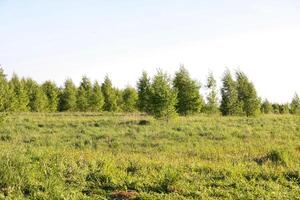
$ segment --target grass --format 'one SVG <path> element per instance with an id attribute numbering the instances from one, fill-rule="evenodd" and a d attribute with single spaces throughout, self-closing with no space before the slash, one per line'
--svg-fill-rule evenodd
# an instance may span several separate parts
<path id="1" fill-rule="evenodd" d="M 59 113 L 55 114 L 37 113 L 11 114 L 1 126 L 0 131 L 0 199 L 152 199 L 300 199 L 300 117 L 287 115 L 268 115 L 255 118 L 235 117 L 210 117 L 202 116 L 180 117 L 167 122 L 136 114 L 128 115 L 123 114 Z"/>

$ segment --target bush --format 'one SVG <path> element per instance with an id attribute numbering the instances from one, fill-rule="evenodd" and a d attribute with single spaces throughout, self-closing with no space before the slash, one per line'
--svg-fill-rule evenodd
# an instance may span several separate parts
<path id="1" fill-rule="evenodd" d="M 264 156 L 259 157 L 254 159 L 254 160 L 257 164 L 261 165 L 269 161 L 277 165 L 282 165 L 286 166 L 287 164 L 287 157 L 286 152 L 279 150 L 272 150 Z"/>
<path id="2" fill-rule="evenodd" d="M 149 125 L 150 123 L 150 121 L 146 120 L 140 120 L 138 124 L 141 125 Z"/>

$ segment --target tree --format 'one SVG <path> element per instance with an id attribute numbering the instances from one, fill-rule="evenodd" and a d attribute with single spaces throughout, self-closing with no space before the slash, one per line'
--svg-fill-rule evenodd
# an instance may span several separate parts
<path id="1" fill-rule="evenodd" d="M 127 86 L 122 93 L 123 105 L 123 111 L 128 112 L 132 112 L 136 110 L 137 104 L 138 95 L 136 90 L 134 88 Z"/>
<path id="2" fill-rule="evenodd" d="M 222 83 L 223 85 L 221 89 L 221 95 L 222 97 L 220 109 L 223 115 L 227 116 L 228 115 L 240 115 L 244 112 L 242 112 L 242 106 L 240 101 L 239 103 L 238 94 L 237 85 L 235 81 L 233 79 L 229 70 L 226 70 L 222 79 Z"/>
<path id="3" fill-rule="evenodd" d="M 123 91 L 122 89 L 114 88 L 113 88 L 116 98 L 117 106 L 117 110 L 115 111 L 122 111 L 120 112 L 124 111 L 123 108 L 124 108 L 123 95 Z"/>
<path id="4" fill-rule="evenodd" d="M 141 78 L 139 79 L 137 84 L 138 100 L 137 104 L 139 111 L 148 113 L 150 110 L 150 106 L 149 108 L 150 102 L 149 103 L 150 95 L 150 78 L 149 78 L 147 73 L 145 72 L 143 72 Z"/>
<path id="5" fill-rule="evenodd" d="M 6 74 L 5 76 L 4 72 L 2 68 L 0 68 L 0 112 L 9 111 L 10 103 L 9 99 L 11 98 L 7 98 L 10 96 L 10 92 L 7 79 L 6 78 Z"/>
<path id="6" fill-rule="evenodd" d="M 104 98 L 104 109 L 105 111 L 109 111 L 113 112 L 117 111 L 118 108 L 117 103 L 117 97 L 116 92 L 112 85 L 112 83 L 108 76 L 106 76 L 104 82 L 101 87 L 101 90 L 103 94 Z"/>
<path id="7" fill-rule="evenodd" d="M 39 112 L 48 111 L 47 108 L 47 97 L 38 83 L 31 79 L 26 79 L 25 82 L 25 86 L 29 99 L 29 108 L 31 112 Z"/>
<path id="8" fill-rule="evenodd" d="M 262 104 L 261 107 L 261 112 L 265 114 L 273 113 L 271 112 L 273 111 L 272 104 L 266 99 L 265 99 Z"/>
<path id="9" fill-rule="evenodd" d="M 14 73 L 10 81 L 9 82 L 9 86 L 11 93 L 10 97 L 11 111 L 18 112 L 24 112 L 28 111 L 29 98 L 25 89 L 25 84 L 24 80 L 20 80 L 18 76 L 15 74 Z"/>
<path id="10" fill-rule="evenodd" d="M 237 71 L 236 74 L 237 83 L 238 99 L 240 103 L 241 101 L 243 111 L 246 115 L 247 116 L 253 116 L 257 114 L 258 114 L 260 106 L 260 100 L 257 96 L 256 90 L 252 82 L 250 82 L 247 76 L 243 72 L 239 71 Z"/>
<path id="11" fill-rule="evenodd" d="M 199 92 L 200 88 L 200 85 L 194 80 L 192 80 L 188 72 L 184 67 L 185 66 L 181 66 L 178 72 L 176 72 L 175 77 L 173 81 L 174 87 L 176 89 L 177 93 L 177 100 L 176 109 L 179 114 L 184 115 L 190 114 L 193 113 L 200 112 L 201 109 L 203 105 L 203 99 L 200 94 Z"/>
<path id="12" fill-rule="evenodd" d="M 7 98 L 9 103 L 8 106 L 8 110 L 12 112 L 18 112 L 19 110 L 19 101 L 18 96 L 20 96 L 16 93 L 18 93 L 17 89 L 18 91 L 20 85 L 17 83 L 20 83 L 19 79 L 16 74 L 15 75 L 14 73 L 12 78 L 8 83 L 8 93 L 6 94 L 6 98 Z"/>
<path id="13" fill-rule="evenodd" d="M 209 114 L 215 114 L 219 112 L 218 98 L 217 95 L 217 88 L 216 81 L 212 73 L 209 73 L 207 80 L 206 87 L 209 91 L 207 97 L 207 103 L 205 107 L 205 111 Z"/>
<path id="14" fill-rule="evenodd" d="M 280 114 L 280 105 L 277 103 L 273 103 L 272 105 L 273 113 L 276 114 Z"/>
<path id="15" fill-rule="evenodd" d="M 77 106 L 77 110 L 80 111 L 90 111 L 91 103 L 90 101 L 92 100 L 93 87 L 91 81 L 85 76 L 84 76 L 81 81 L 80 85 L 77 91 L 77 103 L 76 101 Z"/>
<path id="16" fill-rule="evenodd" d="M 173 116 L 176 114 L 176 110 L 175 106 L 177 102 L 177 98 L 176 100 L 177 95 L 175 89 L 172 88 L 171 81 L 167 74 L 162 72 L 160 69 L 154 77 L 150 89 L 150 100 L 149 98 L 150 106 L 150 113 L 155 116 L 153 117 L 160 118 L 168 118 Z"/>
<path id="17" fill-rule="evenodd" d="M 296 93 L 292 100 L 292 101 L 290 105 L 291 109 L 291 113 L 294 114 L 300 114 L 300 99 L 297 93 Z"/>
<path id="18" fill-rule="evenodd" d="M 96 81 L 93 86 L 93 89 L 92 94 L 89 101 L 90 105 L 90 110 L 94 112 L 99 112 L 103 110 L 104 100 L 103 93 L 102 95 L 101 87 L 97 81 Z"/>
<path id="19" fill-rule="evenodd" d="M 55 83 L 50 81 L 46 81 L 42 86 L 42 89 L 45 94 L 47 98 L 47 101 L 46 110 L 50 112 L 56 112 L 58 109 L 58 104 L 59 98 L 58 100 L 59 90 Z"/>
<path id="20" fill-rule="evenodd" d="M 289 104 L 287 103 L 285 104 L 280 104 L 279 107 L 279 113 L 282 114 L 286 114 L 290 113 L 290 111 Z"/>
<path id="21" fill-rule="evenodd" d="M 75 111 L 76 109 L 76 97 L 77 91 L 75 86 L 72 80 L 71 79 L 67 79 L 64 84 L 64 87 L 61 93 L 59 100 L 59 110 L 62 111 Z"/>

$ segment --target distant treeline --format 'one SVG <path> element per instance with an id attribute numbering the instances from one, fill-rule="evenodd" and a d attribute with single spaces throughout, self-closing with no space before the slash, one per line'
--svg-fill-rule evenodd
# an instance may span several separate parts
<path id="1" fill-rule="evenodd" d="M 218 91 L 215 78 L 212 73 L 209 74 L 206 82 L 203 86 L 208 92 L 205 99 L 200 93 L 200 84 L 191 78 L 187 70 L 182 65 L 175 75 L 173 79 L 167 74 L 160 69 L 154 77 L 150 78 L 146 72 L 143 72 L 137 83 L 136 88 L 129 86 L 122 90 L 115 87 L 107 75 L 102 84 L 97 82 L 92 83 L 90 79 L 84 76 L 81 81 L 78 88 L 71 79 L 66 80 L 63 87 L 59 87 L 53 82 L 47 81 L 40 85 L 35 81 L 30 78 L 19 78 L 15 73 L 9 81 L 5 75 L 3 69 L 0 69 L 0 112 L 91 112 L 99 112 L 103 111 L 114 112 L 134 112 L 138 111 L 150 114 L 158 118 L 165 117 L 169 117 L 177 114 L 184 115 L 199 113 L 230 115 L 238 115 L 253 116 L 262 113 L 268 113 L 283 114 L 287 113 L 296 114 L 300 114 L 300 100 L 296 93 L 290 104 L 283 104 L 271 103 L 267 100 L 261 101 L 252 82 L 248 78 L 244 72 L 236 71 L 233 77 L 229 70 L 225 70 L 222 80 L 222 86 L 220 91 Z M 220 92 L 221 99 L 218 98 Z"/>

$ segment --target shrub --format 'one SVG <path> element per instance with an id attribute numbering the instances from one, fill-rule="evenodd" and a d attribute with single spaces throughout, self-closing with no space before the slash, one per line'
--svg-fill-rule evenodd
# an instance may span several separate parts
<path id="1" fill-rule="evenodd" d="M 261 165 L 269 161 L 277 165 L 282 165 L 286 166 L 287 164 L 287 157 L 286 152 L 279 150 L 272 150 L 264 156 L 259 157 L 254 159 L 254 160 L 257 164 Z"/>
<path id="2" fill-rule="evenodd" d="M 149 125 L 150 123 L 150 121 L 146 120 L 140 120 L 138 124 L 141 125 Z"/>

